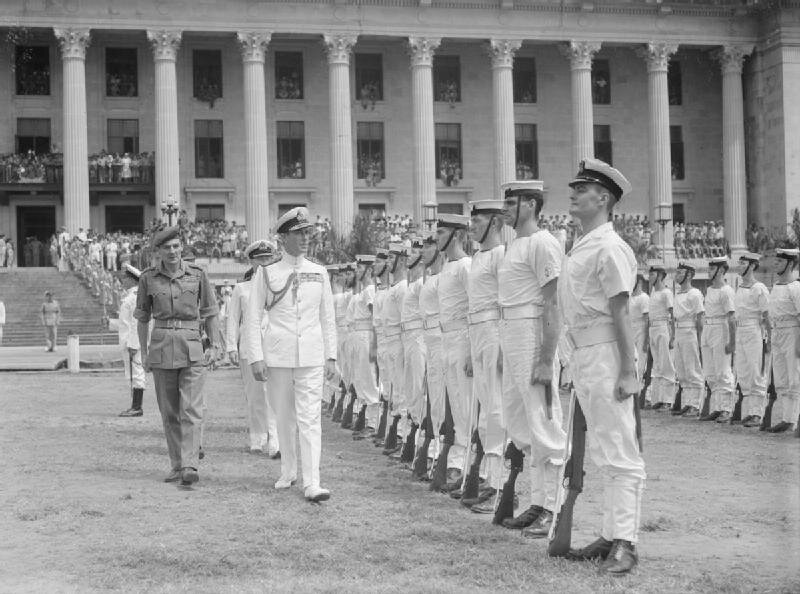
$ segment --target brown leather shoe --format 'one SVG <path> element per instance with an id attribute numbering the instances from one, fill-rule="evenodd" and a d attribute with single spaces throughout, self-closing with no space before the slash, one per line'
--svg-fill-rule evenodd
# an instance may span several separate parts
<path id="1" fill-rule="evenodd" d="M 531 525 L 522 529 L 522 536 L 528 538 L 537 539 L 548 538 L 553 519 L 553 513 L 548 510 L 543 510 Z"/>
<path id="2" fill-rule="evenodd" d="M 600 566 L 599 571 L 609 575 L 623 575 L 631 572 L 638 564 L 638 557 L 633 543 L 623 540 L 615 539 L 607 558 Z"/>
<path id="3" fill-rule="evenodd" d="M 579 549 L 571 549 L 569 553 L 569 558 L 575 560 L 584 561 L 582 560 L 606 559 L 612 549 L 613 541 L 607 540 L 601 536 L 601 537 L 586 546 Z"/>
<path id="4" fill-rule="evenodd" d="M 519 515 L 513 518 L 506 518 L 502 523 L 503 526 L 510 529 L 522 529 L 531 525 L 539 516 L 544 510 L 541 506 L 533 505 Z"/>

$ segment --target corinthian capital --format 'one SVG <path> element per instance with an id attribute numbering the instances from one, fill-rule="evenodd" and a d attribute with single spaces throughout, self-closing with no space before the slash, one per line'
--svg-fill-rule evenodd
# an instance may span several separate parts
<path id="1" fill-rule="evenodd" d="M 323 36 L 323 42 L 327 55 L 329 64 L 349 64 L 351 52 L 357 41 L 357 34 L 327 34 Z"/>
<path id="2" fill-rule="evenodd" d="M 415 37 L 408 37 L 408 51 L 411 58 L 411 66 L 432 66 L 434 53 L 441 43 L 441 38 L 423 37 Z"/>
<path id="3" fill-rule="evenodd" d="M 182 30 L 147 30 L 147 38 L 151 45 L 154 55 L 155 60 L 168 60 L 175 61 L 177 56 L 177 52 L 180 46 L 182 35 Z"/>
<path id="4" fill-rule="evenodd" d="M 271 32 L 265 31 L 239 31 L 237 34 L 237 39 L 240 45 L 242 56 L 244 62 L 264 62 L 268 45 L 271 40 Z"/>
<path id="5" fill-rule="evenodd" d="M 601 42 L 571 40 L 567 43 L 559 45 L 559 49 L 563 56 L 570 60 L 571 70 L 590 70 L 594 56 L 601 49 Z"/>
<path id="6" fill-rule="evenodd" d="M 753 45 L 727 45 L 722 48 L 714 52 L 713 56 L 721 65 L 723 73 L 741 74 L 744 58 L 748 56 L 753 52 Z"/>
<path id="7" fill-rule="evenodd" d="M 637 49 L 636 53 L 646 61 L 648 72 L 666 72 L 668 68 L 668 64 L 671 57 L 678 49 L 678 44 L 674 43 L 659 41 L 650 41 L 644 46 Z"/>
<path id="8" fill-rule="evenodd" d="M 62 55 L 62 59 L 76 59 L 85 60 L 85 54 L 90 42 L 90 29 L 86 28 L 54 28 L 54 33 L 59 43 Z"/>
<path id="9" fill-rule="evenodd" d="M 512 68 L 515 54 L 521 46 L 521 41 L 517 40 L 491 39 L 487 49 L 490 56 L 493 68 Z"/>

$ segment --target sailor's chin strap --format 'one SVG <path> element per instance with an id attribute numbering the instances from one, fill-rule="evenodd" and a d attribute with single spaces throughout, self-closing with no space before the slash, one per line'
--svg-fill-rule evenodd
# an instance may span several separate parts
<path id="1" fill-rule="evenodd" d="M 394 275 L 396 271 L 399 260 L 401 256 L 397 255 L 395 255 L 395 259 L 391 270 L 390 271 L 391 274 Z"/>
<path id="2" fill-rule="evenodd" d="M 414 262 L 408 265 L 408 269 L 410 270 L 416 267 L 422 260 L 422 255 L 420 254 Z"/>
<path id="3" fill-rule="evenodd" d="M 485 241 L 491 228 L 493 224 L 495 219 L 495 215 L 493 213 L 490 218 L 489 222 L 482 236 L 477 243 L 481 244 Z M 517 219 L 519 214 L 519 211 L 517 211 Z M 516 220 L 515 223 L 516 226 Z"/>
<path id="4" fill-rule="evenodd" d="M 747 265 L 745 269 L 740 275 L 742 278 L 746 277 L 754 263 L 751 261 L 747 260 Z"/>
<path id="5" fill-rule="evenodd" d="M 794 267 L 794 261 L 792 260 L 786 259 L 785 261 L 786 263 L 783 269 L 779 274 L 779 276 L 781 276 L 786 273 L 790 266 Z"/>
<path id="6" fill-rule="evenodd" d="M 453 228 L 445 244 L 439 251 L 442 252 L 446 252 L 446 251 L 454 238 L 455 235 L 457 230 L 456 228 Z"/>

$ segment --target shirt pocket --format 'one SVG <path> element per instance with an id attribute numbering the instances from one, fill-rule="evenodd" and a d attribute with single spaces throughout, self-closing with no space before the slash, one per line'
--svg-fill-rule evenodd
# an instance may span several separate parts
<path id="1" fill-rule="evenodd" d="M 170 292 L 168 287 L 166 288 L 156 288 L 149 294 L 151 298 L 153 309 L 152 314 L 160 313 L 172 314 L 172 301 Z"/>
<path id="2" fill-rule="evenodd" d="M 179 284 L 180 290 L 180 294 L 179 301 L 183 307 L 188 307 L 193 314 L 196 314 L 195 310 L 198 306 L 199 286 L 199 280 L 195 279 L 194 280 L 184 281 Z"/>
<path id="3" fill-rule="evenodd" d="M 188 351 L 188 357 L 190 362 L 194 363 L 203 360 L 203 347 L 200 338 L 197 338 L 191 338 L 187 339 Z"/>

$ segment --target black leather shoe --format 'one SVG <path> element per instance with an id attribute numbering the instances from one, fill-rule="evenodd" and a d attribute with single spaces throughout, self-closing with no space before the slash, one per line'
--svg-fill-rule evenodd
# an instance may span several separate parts
<path id="1" fill-rule="evenodd" d="M 539 516 L 544 510 L 541 506 L 533 505 L 519 515 L 513 518 L 506 518 L 502 523 L 503 526 L 510 529 L 521 529 L 530 526 Z"/>
<path id="2" fill-rule="evenodd" d="M 689 406 L 686 411 L 681 414 L 682 417 L 689 418 L 696 418 L 700 416 L 700 411 L 697 407 L 693 406 Z"/>
<path id="3" fill-rule="evenodd" d="M 605 539 L 602 536 L 583 548 L 577 549 L 570 549 L 569 556 L 570 559 L 578 561 L 600 559 L 605 560 L 608 556 L 612 548 L 613 542 Z"/>
<path id="4" fill-rule="evenodd" d="M 456 500 L 460 500 L 462 498 L 463 490 L 462 492 L 462 487 L 459 486 L 458 488 L 449 492 L 449 497 Z"/>
<path id="5" fill-rule="evenodd" d="M 671 410 L 671 414 L 674 416 L 681 416 L 685 414 L 691 407 L 691 405 L 687 405 L 678 410 L 672 411 Z"/>
<path id="6" fill-rule="evenodd" d="M 615 539 L 607 558 L 600 566 L 600 572 L 610 575 L 623 575 L 631 572 L 638 564 L 638 557 L 633 543 L 623 540 Z"/>
<path id="7" fill-rule="evenodd" d="M 730 413 L 726 411 L 722 411 L 720 415 L 717 417 L 716 422 L 721 424 L 724 423 L 730 423 L 731 415 Z"/>
<path id="8" fill-rule="evenodd" d="M 713 411 L 708 414 L 709 415 L 702 416 L 698 419 L 701 421 L 709 422 L 711 421 L 715 421 L 722 413 L 722 411 Z"/>
<path id="9" fill-rule="evenodd" d="M 203 448 L 202 449 L 202 446 L 199 448 L 198 457 L 200 460 L 204 459 L 205 455 Z"/>
<path id="10" fill-rule="evenodd" d="M 375 437 L 375 429 L 371 427 L 367 427 L 360 431 L 353 432 L 352 436 L 353 440 L 359 441 L 366 439 Z"/>
<path id="11" fill-rule="evenodd" d="M 761 416 L 757 415 L 753 415 L 746 419 L 742 422 L 742 426 L 749 428 L 756 427 L 756 428 L 760 427 L 762 421 Z"/>
<path id="12" fill-rule="evenodd" d="M 786 431 L 791 428 L 792 424 L 785 421 L 782 421 L 767 429 L 766 431 L 772 433 L 781 433 Z"/>
<path id="13" fill-rule="evenodd" d="M 136 409 L 132 408 L 122 412 L 117 416 L 122 417 L 140 417 L 144 415 L 142 409 Z"/>
<path id="14" fill-rule="evenodd" d="M 537 539 L 548 538 L 553 519 L 553 514 L 548 510 L 543 510 L 531 525 L 522 529 L 522 536 L 528 538 Z"/>
<path id="15" fill-rule="evenodd" d="M 498 491 L 491 487 L 482 487 L 479 491 L 477 496 L 473 498 L 461 499 L 461 503 L 462 505 L 471 509 L 475 506 L 488 501 L 493 509 L 493 499 Z"/>
<path id="16" fill-rule="evenodd" d="M 186 467 L 181 470 L 181 483 L 180 481 L 181 486 L 189 486 L 199 481 L 199 476 L 196 469 L 190 467 Z"/>
<path id="17" fill-rule="evenodd" d="M 168 476 L 163 479 L 163 482 L 170 483 L 177 482 L 181 480 L 181 470 L 177 469 L 173 469 Z"/>
<path id="18" fill-rule="evenodd" d="M 462 485 L 462 481 L 460 477 L 456 481 L 448 482 L 441 488 L 441 492 L 451 494 L 455 491 L 460 490 Z M 460 493 L 458 497 L 460 499 Z"/>

